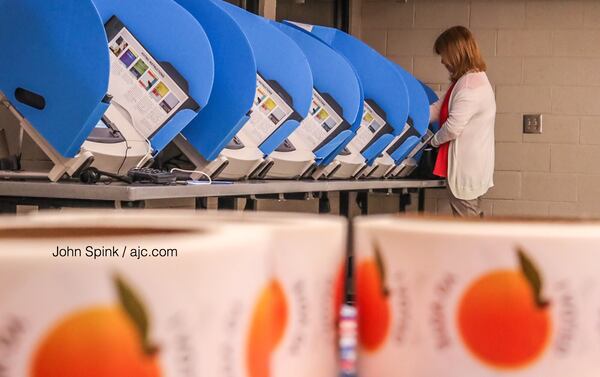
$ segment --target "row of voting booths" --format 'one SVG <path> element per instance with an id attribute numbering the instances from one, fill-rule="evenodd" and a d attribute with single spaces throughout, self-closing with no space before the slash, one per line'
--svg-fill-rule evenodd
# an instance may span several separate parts
<path id="1" fill-rule="evenodd" d="M 343 179 L 407 177 L 415 168 L 435 129 L 429 122 L 429 104 L 438 99 L 433 92 L 405 70 L 354 37 L 334 28 L 267 20 L 221 0 L 55 0 L 0 0 L 0 42 L 4 49 L 0 57 L 0 101 L 13 112 L 21 128 L 52 162 L 52 169 L 43 172 L 20 168 L 18 163 L 1 173 L 8 177 L 46 177 L 54 182 L 64 177 L 76 177 L 91 168 L 112 175 L 124 175 L 132 169 L 149 166 L 184 171 L 194 178 L 205 176 L 226 180 L 257 179 Z M 13 155 L 1 157 L 18 159 L 21 146 L 12 147 Z"/>

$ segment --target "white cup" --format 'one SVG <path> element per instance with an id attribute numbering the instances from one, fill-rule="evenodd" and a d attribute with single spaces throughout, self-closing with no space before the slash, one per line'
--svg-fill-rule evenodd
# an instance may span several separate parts
<path id="1" fill-rule="evenodd" d="M 417 376 L 429 377 L 498 376 L 565 376 L 592 377 L 600 374 L 600 223 L 570 222 L 500 221 L 480 222 L 388 217 L 358 218 L 356 225 L 356 293 L 359 321 L 359 373 L 360 377 Z"/>

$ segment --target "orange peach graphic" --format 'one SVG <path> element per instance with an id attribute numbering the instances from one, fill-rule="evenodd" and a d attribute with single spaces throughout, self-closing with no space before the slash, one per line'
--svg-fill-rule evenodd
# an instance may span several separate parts
<path id="1" fill-rule="evenodd" d="M 376 351 L 384 342 L 387 338 L 389 331 L 391 314 L 388 299 L 389 293 L 385 285 L 385 270 L 383 261 L 379 250 L 375 248 L 375 259 L 367 259 L 358 263 L 356 271 L 356 295 L 358 315 L 358 321 L 359 343 L 366 351 Z"/>
<path id="2" fill-rule="evenodd" d="M 161 375 L 158 360 L 158 349 L 150 344 L 147 338 L 148 321 L 143 307 L 131 291 L 122 281 L 117 280 L 123 305 L 95 307 L 80 311 L 65 318 L 48 333 L 36 350 L 31 367 L 31 377 L 157 377 Z"/>
<path id="3" fill-rule="evenodd" d="M 250 377 L 268 377 L 270 374 L 270 363 L 272 354 L 284 336 L 288 321 L 288 305 L 284 291 L 280 283 L 273 279 L 262 291 L 254 309 L 250 325 L 250 329 L 247 340 L 247 362 L 248 372 Z"/>
<path id="4" fill-rule="evenodd" d="M 518 251 L 522 271 L 508 270 L 498 270 L 487 273 L 476 280 L 470 285 L 462 297 L 458 309 L 458 325 L 460 334 L 469 351 L 487 365 L 502 369 L 518 369 L 529 365 L 540 357 L 548 345 L 551 332 L 551 321 L 548 309 L 549 303 L 541 298 L 542 280 L 537 269 L 524 252 Z"/>

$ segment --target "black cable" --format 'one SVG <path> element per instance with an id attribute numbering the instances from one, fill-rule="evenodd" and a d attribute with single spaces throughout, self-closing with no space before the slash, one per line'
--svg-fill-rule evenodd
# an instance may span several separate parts
<path id="1" fill-rule="evenodd" d="M 94 184 L 98 183 L 103 176 L 118 180 L 127 183 L 132 183 L 132 179 L 127 176 L 122 176 L 117 174 L 113 174 L 108 172 L 102 171 L 94 167 L 89 168 L 84 170 L 80 173 L 79 178 L 82 183 L 89 184 Z"/>
<path id="2" fill-rule="evenodd" d="M 126 148 L 123 160 L 122 160 L 121 164 L 118 169 L 117 172 L 119 174 L 121 173 L 121 169 L 122 169 L 128 156 L 129 146 L 126 138 L 123 138 L 123 139 L 125 143 Z"/>

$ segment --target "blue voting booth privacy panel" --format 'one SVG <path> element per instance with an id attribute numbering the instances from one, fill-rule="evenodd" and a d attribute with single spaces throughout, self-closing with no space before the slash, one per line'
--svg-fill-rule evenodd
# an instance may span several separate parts
<path id="1" fill-rule="evenodd" d="M 430 105 L 438 101 L 438 97 L 436 93 L 429 87 L 423 83 L 419 81 L 426 94 Z M 440 126 L 438 122 L 437 121 L 430 124 L 430 130 L 434 133 L 438 131 Z"/>
<path id="2" fill-rule="evenodd" d="M 428 98 L 420 82 L 411 74 L 399 65 L 392 63 L 397 70 L 403 77 L 409 94 L 409 116 L 413 122 L 413 126 L 409 136 L 406 139 L 396 150 L 390 151 L 390 155 L 397 164 L 403 161 L 407 156 L 421 140 L 421 137 L 425 135 L 427 131 L 429 122 L 429 103 Z"/>
<path id="3" fill-rule="evenodd" d="M 364 110 L 364 91 L 362 83 L 354 66 L 351 66 L 359 80 L 361 100 L 361 106 L 356 121 L 352 125 L 351 132 L 343 133 L 338 135 L 340 144 L 334 149 L 329 148 L 329 145 L 324 146 L 322 149 L 317 151 L 316 154 L 320 156 L 327 156 L 318 162 L 320 166 L 325 166 L 333 162 L 338 155 L 344 150 L 356 135 L 356 132 L 359 128 L 361 124 Z M 331 145 L 337 145 L 335 144 L 332 141 Z"/>
<path id="4" fill-rule="evenodd" d="M 193 121 L 183 130 L 183 134 L 187 139 L 206 160 L 214 160 L 222 150 L 233 138 L 248 119 L 247 113 L 252 106 L 256 88 L 256 64 L 252 50 L 247 38 L 236 21 L 226 12 L 211 0 L 202 1 L 192 0 L 177 0 L 179 4 L 191 13 L 203 26 L 212 46 L 215 64 L 215 76 L 212 93 L 207 105 Z"/>
<path id="5" fill-rule="evenodd" d="M 170 63 L 188 82 L 189 95 L 203 108 L 208 103 L 214 79 L 214 60 L 209 40 L 200 23 L 188 12 L 173 0 L 93 0 L 104 23 L 116 15 L 157 61 Z M 184 109 L 177 112 L 150 140 L 155 152 L 160 152 L 198 113 L 189 109 Z"/>
<path id="6" fill-rule="evenodd" d="M 408 93 L 402 77 L 388 60 L 366 44 L 350 35 L 339 30 L 321 26 L 311 26 L 311 32 L 346 57 L 351 62 L 358 74 L 363 87 L 365 99 L 372 99 L 386 113 L 387 121 L 394 129 L 393 135 L 383 135 L 370 146 L 363 154 L 368 163 L 372 163 L 383 151 L 392 140 L 394 136 L 401 132 L 407 120 L 409 105 Z"/>
<path id="7" fill-rule="evenodd" d="M 347 145 L 346 141 L 360 125 L 364 98 L 360 81 L 354 69 L 347 59 L 310 33 L 291 24 L 272 22 L 276 26 L 294 40 L 303 51 L 309 63 L 313 76 L 313 85 L 319 92 L 329 94 L 342 109 L 342 115 L 345 121 L 350 125 L 349 129 L 343 131 L 316 152 L 316 158 L 318 165 L 335 152 L 342 149 L 340 145 Z M 335 155 L 329 158 L 334 159 Z"/>
<path id="8" fill-rule="evenodd" d="M 409 116 L 413 121 L 413 127 L 421 136 L 425 135 L 428 127 L 429 119 L 429 101 L 426 93 L 420 82 L 410 73 L 400 66 L 394 63 L 394 66 L 403 77 L 409 96 Z"/>
<path id="9" fill-rule="evenodd" d="M 256 62 L 258 72 L 267 80 L 276 80 L 292 99 L 292 107 L 301 118 L 305 117 L 308 113 L 312 97 L 313 80 L 309 64 L 302 51 L 294 41 L 265 19 L 250 13 L 238 7 L 221 0 L 214 0 L 218 5 L 232 16 L 238 23 L 246 35 L 252 48 Z M 299 126 L 299 121 L 291 119 L 280 126 L 277 131 L 261 144 L 260 149 L 266 156 L 274 150 Z"/>
<path id="10" fill-rule="evenodd" d="M 81 146 L 108 106 L 102 102 L 108 87 L 110 67 L 106 36 L 102 22 L 91 0 L 0 0 L 0 45 L 2 49 L 0 56 L 0 88 L 15 107 L 54 148 L 57 152 L 66 157 L 74 157 L 79 151 Z M 18 87 L 43 97 L 43 101 L 33 107 L 19 101 L 15 95 Z"/>
<path id="11" fill-rule="evenodd" d="M 427 96 L 430 105 L 434 103 L 439 99 L 435 92 L 429 87 L 423 83 L 419 81 Z M 437 121 L 430 124 L 429 128 L 434 134 L 438 131 L 440 127 L 438 122 Z M 414 157 L 416 161 L 420 161 L 423 151 L 421 151 Z"/>

